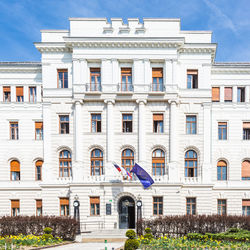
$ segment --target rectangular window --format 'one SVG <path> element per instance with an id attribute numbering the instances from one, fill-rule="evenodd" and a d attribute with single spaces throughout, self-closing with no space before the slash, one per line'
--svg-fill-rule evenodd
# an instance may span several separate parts
<path id="1" fill-rule="evenodd" d="M 101 91 L 101 75 L 100 68 L 90 68 L 90 90 L 93 91 Z"/>
<path id="2" fill-rule="evenodd" d="M 227 166 L 225 162 L 223 161 L 219 161 L 217 164 L 217 180 L 223 180 L 221 181 L 227 180 Z"/>
<path id="3" fill-rule="evenodd" d="M 42 216 L 42 200 L 36 200 L 36 216 Z"/>
<path id="4" fill-rule="evenodd" d="M 196 198 L 186 198 L 186 211 L 187 215 L 195 215 L 196 213 Z"/>
<path id="5" fill-rule="evenodd" d="M 18 122 L 11 122 L 9 123 L 10 125 L 10 139 L 13 140 L 18 140 L 19 138 Z"/>
<path id="6" fill-rule="evenodd" d="M 218 122 L 218 139 L 221 140 L 227 140 L 227 122 Z"/>
<path id="7" fill-rule="evenodd" d="M 192 116 L 188 115 L 187 117 L 186 115 L 186 133 L 189 134 L 196 134 L 196 126 L 197 128 L 196 121 L 196 116 Z"/>
<path id="8" fill-rule="evenodd" d="M 29 87 L 29 102 L 34 103 L 36 103 L 37 100 L 36 87 Z"/>
<path id="9" fill-rule="evenodd" d="M 59 133 L 62 134 L 69 134 L 69 115 L 59 115 L 59 124 L 60 122 L 59 126 L 60 124 L 59 129 Z"/>
<path id="10" fill-rule="evenodd" d="M 212 87 L 212 102 L 220 102 L 220 88 L 218 87 Z"/>
<path id="11" fill-rule="evenodd" d="M 242 200 L 242 215 L 246 216 L 250 216 L 250 200 Z"/>
<path id="12" fill-rule="evenodd" d="M 218 215 L 226 215 L 227 213 L 227 201 L 224 199 L 218 199 Z"/>
<path id="13" fill-rule="evenodd" d="M 58 69 L 57 72 L 58 84 L 58 88 L 68 88 L 68 69 Z"/>
<path id="14" fill-rule="evenodd" d="M 153 132 L 156 133 L 163 133 L 163 114 L 153 114 Z"/>
<path id="15" fill-rule="evenodd" d="M 243 87 L 238 87 L 237 90 L 237 102 L 245 102 L 245 88 Z"/>
<path id="16" fill-rule="evenodd" d="M 63 216 L 69 216 L 69 198 L 60 198 L 60 215 Z"/>
<path id="17" fill-rule="evenodd" d="M 132 80 L 132 68 L 121 68 L 121 91 L 133 91 Z"/>
<path id="18" fill-rule="evenodd" d="M 4 86 L 3 89 L 3 101 L 6 102 L 10 102 L 11 100 L 11 88 L 8 86 Z"/>
<path id="19" fill-rule="evenodd" d="M 43 140 L 43 122 L 35 122 L 35 140 Z"/>
<path id="20" fill-rule="evenodd" d="M 16 102 L 23 102 L 24 100 L 23 91 L 23 87 L 16 87 Z"/>
<path id="21" fill-rule="evenodd" d="M 163 215 L 163 197 L 153 197 L 153 215 Z"/>
<path id="22" fill-rule="evenodd" d="M 152 68 L 152 91 L 163 91 L 163 68 Z"/>
<path id="23" fill-rule="evenodd" d="M 190 89 L 197 89 L 198 87 L 198 70 L 187 70 L 187 88 Z"/>
<path id="24" fill-rule="evenodd" d="M 227 102 L 232 102 L 232 87 L 225 87 L 224 90 L 224 101 Z"/>
<path id="25" fill-rule="evenodd" d="M 90 197 L 90 214 L 91 216 L 95 216 L 100 215 L 100 197 Z"/>
<path id="26" fill-rule="evenodd" d="M 101 132 L 101 114 L 91 114 L 91 132 Z"/>
<path id="27" fill-rule="evenodd" d="M 133 123 L 132 118 L 132 114 L 123 114 L 122 117 L 122 121 L 123 131 L 124 133 L 131 132 L 132 132 L 132 121 Z"/>
<path id="28" fill-rule="evenodd" d="M 243 140 L 250 140 L 250 122 L 243 122 Z"/>
<path id="29" fill-rule="evenodd" d="M 20 201 L 18 200 L 11 200 L 11 216 L 19 216 L 20 214 Z"/>

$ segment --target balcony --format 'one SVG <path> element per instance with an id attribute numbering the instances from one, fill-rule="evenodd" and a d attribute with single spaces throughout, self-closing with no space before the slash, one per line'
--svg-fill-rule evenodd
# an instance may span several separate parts
<path id="1" fill-rule="evenodd" d="M 160 92 L 164 92 L 165 90 L 165 85 L 164 87 L 163 83 L 151 83 L 151 87 L 150 90 L 151 92 L 155 92 L 159 93 Z"/>
<path id="2" fill-rule="evenodd" d="M 130 93 L 134 91 L 134 88 L 132 83 L 119 83 L 118 86 L 118 91 L 121 92 Z"/>
<path id="3" fill-rule="evenodd" d="M 86 92 L 92 92 L 96 93 L 97 92 L 101 92 L 102 90 L 102 88 L 101 83 L 87 83 L 86 86 Z"/>

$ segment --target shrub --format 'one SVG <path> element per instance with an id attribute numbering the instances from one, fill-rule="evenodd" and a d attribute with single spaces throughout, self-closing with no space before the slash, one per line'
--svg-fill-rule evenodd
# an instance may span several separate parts
<path id="1" fill-rule="evenodd" d="M 13 216 L 15 217 L 8 216 L 4 216 L 0 218 L 0 236 L 13 235 L 20 235 L 18 234 L 27 235 L 32 234 L 37 236 L 45 234 L 49 234 L 51 233 L 53 237 L 59 237 L 65 240 L 74 240 L 78 226 L 78 222 L 74 219 L 69 217 L 43 216 Z M 48 226 L 52 231 L 49 233 L 47 230 L 45 233 L 44 229 Z"/>
<path id="2" fill-rule="evenodd" d="M 151 229 L 150 228 L 146 228 L 145 231 L 144 238 L 149 240 L 149 241 L 153 239 L 153 234 L 152 236 Z"/>
<path id="3" fill-rule="evenodd" d="M 202 215 L 181 215 L 179 216 L 165 216 L 157 218 L 151 219 L 144 219 L 140 220 L 137 224 L 137 234 L 142 235 L 145 228 L 149 227 L 152 231 L 152 235 L 156 238 L 167 235 L 168 236 L 181 236 L 185 235 L 189 233 L 199 233 L 203 234 L 208 233 L 217 233 L 224 232 L 232 228 L 237 228 L 246 230 L 250 230 L 250 216 L 240 216 Z"/>
<path id="4" fill-rule="evenodd" d="M 131 229 L 129 230 L 127 230 L 126 233 L 126 237 L 128 237 L 130 239 L 135 239 L 136 235 L 135 231 Z"/>
<path id="5" fill-rule="evenodd" d="M 139 248 L 139 241 L 136 239 L 127 239 L 125 243 L 124 250 L 134 250 Z"/>
<path id="6" fill-rule="evenodd" d="M 138 249 L 139 245 L 140 245 L 138 240 L 136 238 L 136 234 L 134 230 L 130 229 L 131 230 L 127 230 L 126 233 L 126 237 L 128 237 L 128 238 L 125 243 L 124 248 L 124 250 L 131 250 Z"/>
<path id="7" fill-rule="evenodd" d="M 43 232 L 46 234 L 51 234 L 53 230 L 51 229 L 53 228 L 47 227 L 43 229 Z"/>

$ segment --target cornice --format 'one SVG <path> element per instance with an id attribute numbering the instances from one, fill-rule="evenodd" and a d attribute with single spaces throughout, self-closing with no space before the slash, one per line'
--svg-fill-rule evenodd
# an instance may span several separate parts
<path id="1" fill-rule="evenodd" d="M 16 67 L 11 66 L 7 67 L 7 66 L 2 67 L 0 64 L 0 72 L 5 72 L 5 73 L 9 72 L 12 73 L 16 72 L 16 73 L 20 72 L 31 73 L 41 73 L 42 69 L 41 66 L 37 67 L 22 67 L 14 66 Z"/>
<path id="2" fill-rule="evenodd" d="M 249 68 L 245 67 L 247 68 L 212 68 L 211 73 L 212 74 L 250 74 L 250 68 L 248 67 Z"/>
<path id="3" fill-rule="evenodd" d="M 71 48 L 66 46 L 65 43 L 34 43 L 35 47 L 37 48 L 39 52 L 72 52 L 72 49 Z"/>

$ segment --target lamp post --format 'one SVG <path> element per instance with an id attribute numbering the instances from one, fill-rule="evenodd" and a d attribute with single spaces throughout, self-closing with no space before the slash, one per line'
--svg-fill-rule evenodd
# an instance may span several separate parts
<path id="1" fill-rule="evenodd" d="M 137 208 L 137 225 L 136 230 L 137 228 L 137 234 L 141 235 L 142 233 L 142 229 L 141 225 L 140 227 L 138 227 L 138 223 L 142 218 L 142 210 L 141 212 L 142 204 L 141 197 L 139 194 L 137 198 L 137 204 L 136 202 Z"/>
<path id="2" fill-rule="evenodd" d="M 81 233 L 80 228 L 80 219 L 79 208 L 80 204 L 78 195 L 76 194 L 74 198 L 73 207 L 74 205 L 74 218 L 77 222 L 78 221 L 77 235 L 78 234 L 80 234 Z"/>

